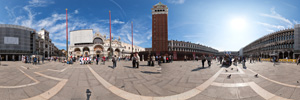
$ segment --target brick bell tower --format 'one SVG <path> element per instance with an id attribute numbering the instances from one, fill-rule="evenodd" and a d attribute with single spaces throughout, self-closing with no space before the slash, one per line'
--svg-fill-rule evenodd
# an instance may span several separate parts
<path id="1" fill-rule="evenodd" d="M 168 51 L 168 7 L 160 2 L 159 3 L 153 6 L 153 8 L 151 8 L 152 12 L 152 51 L 158 52 L 167 51 Z"/>

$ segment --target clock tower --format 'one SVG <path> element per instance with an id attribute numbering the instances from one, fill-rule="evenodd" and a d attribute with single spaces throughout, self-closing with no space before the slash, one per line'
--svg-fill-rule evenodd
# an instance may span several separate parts
<path id="1" fill-rule="evenodd" d="M 160 2 L 159 3 L 153 6 L 152 11 L 152 51 L 158 52 L 167 51 L 168 51 L 168 7 Z"/>

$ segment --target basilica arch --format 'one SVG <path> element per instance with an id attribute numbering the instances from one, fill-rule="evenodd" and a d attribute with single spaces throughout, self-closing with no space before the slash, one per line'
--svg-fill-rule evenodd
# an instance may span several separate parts
<path id="1" fill-rule="evenodd" d="M 103 46 L 99 45 L 95 45 L 97 46 L 94 46 L 94 50 L 95 54 L 96 57 L 100 57 L 104 56 L 103 51 L 104 47 L 103 49 Z"/>
<path id="2" fill-rule="evenodd" d="M 83 55 L 84 57 L 88 57 L 90 53 L 90 49 L 88 47 L 84 47 L 83 50 Z"/>
<path id="3" fill-rule="evenodd" d="M 118 47 L 116 50 L 115 48 L 114 55 L 115 55 L 119 57 L 121 53 L 120 54 L 120 49 Z"/>
<path id="4" fill-rule="evenodd" d="M 104 43 L 103 39 L 102 39 L 98 37 L 96 37 L 95 39 L 94 37 L 93 43 L 96 44 L 104 44 Z"/>
<path id="5" fill-rule="evenodd" d="M 81 56 L 81 52 L 80 48 L 75 48 L 74 51 L 76 57 L 80 57 Z"/>

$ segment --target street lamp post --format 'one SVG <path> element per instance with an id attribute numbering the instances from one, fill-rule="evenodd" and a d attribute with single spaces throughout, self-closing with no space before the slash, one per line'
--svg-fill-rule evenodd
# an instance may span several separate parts
<path id="1" fill-rule="evenodd" d="M 91 95 L 91 91 L 88 89 L 86 90 L 87 100 L 89 100 Z"/>

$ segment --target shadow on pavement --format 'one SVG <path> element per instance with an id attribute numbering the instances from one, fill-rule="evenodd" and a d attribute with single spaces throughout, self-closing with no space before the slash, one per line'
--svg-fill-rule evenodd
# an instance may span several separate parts
<path id="1" fill-rule="evenodd" d="M 8 64 L 1 64 L 0 66 L 8 66 Z"/>
<path id="2" fill-rule="evenodd" d="M 113 69 L 116 67 L 111 66 L 107 66 Z"/>
<path id="3" fill-rule="evenodd" d="M 210 68 L 208 67 L 198 67 L 198 68 L 191 70 L 193 71 L 197 71 L 203 69 Z"/>
<path id="4" fill-rule="evenodd" d="M 149 74 L 162 74 L 160 72 L 156 72 L 146 71 L 141 71 L 142 73 Z"/>
<path id="5" fill-rule="evenodd" d="M 138 65 L 141 66 L 150 67 L 154 67 L 154 66 L 142 65 Z"/>
<path id="6" fill-rule="evenodd" d="M 227 68 L 231 66 L 227 65 L 221 65 L 220 68 L 224 67 Z"/>
<path id="7" fill-rule="evenodd" d="M 131 66 L 125 66 L 123 67 L 130 68 L 134 68 Z"/>

